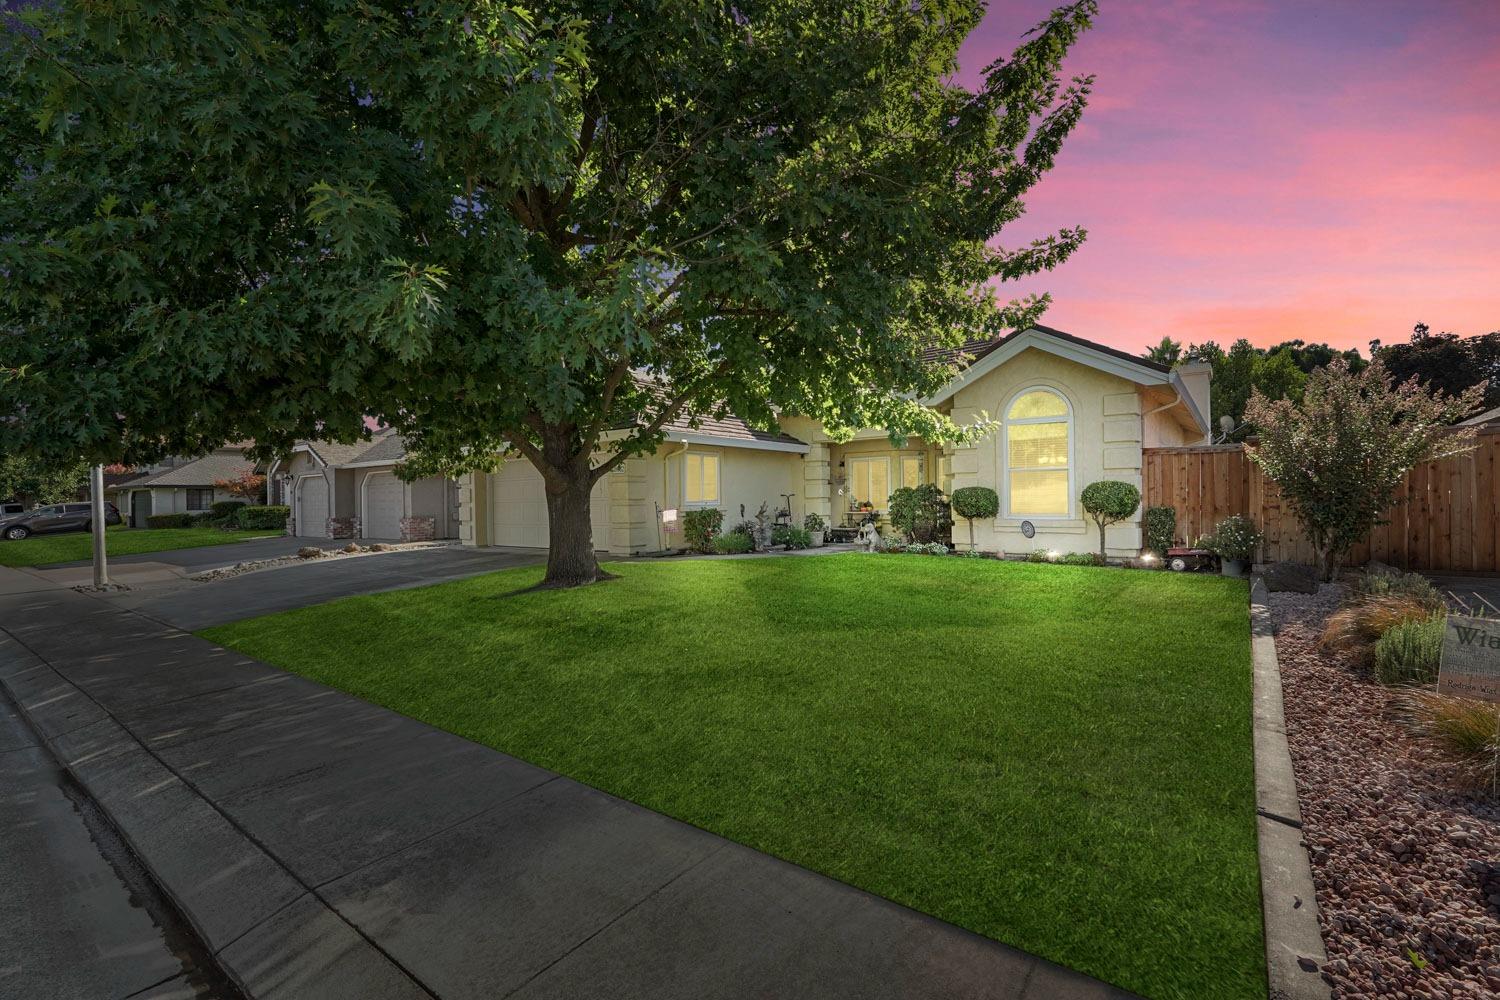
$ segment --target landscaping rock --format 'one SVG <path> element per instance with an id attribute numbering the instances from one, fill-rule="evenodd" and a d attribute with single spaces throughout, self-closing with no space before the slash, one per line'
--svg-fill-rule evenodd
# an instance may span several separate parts
<path id="1" fill-rule="evenodd" d="M 357 553 L 361 551 L 361 547 L 356 543 L 350 542 L 342 548 L 342 551 L 349 554 Z"/>
<path id="2" fill-rule="evenodd" d="M 377 542 L 372 544 L 368 547 L 368 551 L 373 552 L 380 552 L 393 551 L 394 547 L 392 545 Z"/>
<path id="3" fill-rule="evenodd" d="M 1313 567 L 1303 564 L 1282 562 L 1269 565 L 1262 573 L 1263 578 L 1269 591 L 1276 592 L 1294 592 L 1306 594 L 1317 594 L 1320 583 L 1317 571 Z"/>
<path id="4" fill-rule="evenodd" d="M 1342 656 L 1326 655 L 1315 644 L 1324 619 L 1340 603 L 1342 588 L 1328 584 L 1311 595 L 1278 592 L 1269 598 L 1285 695 L 1286 725 L 1328 959 L 1320 971 L 1336 1000 L 1359 997 L 1434 998 L 1490 998 L 1500 990 L 1500 908 L 1492 897 L 1500 893 L 1500 803 L 1473 798 L 1452 790 L 1445 782 L 1445 763 L 1413 739 L 1392 710 L 1396 693 L 1374 682 L 1367 672 Z"/>
<path id="5" fill-rule="evenodd" d="M 324 550 L 318 547 L 312 546 L 305 546 L 298 549 L 296 554 L 299 559 L 308 559 L 319 558 L 324 555 Z"/>

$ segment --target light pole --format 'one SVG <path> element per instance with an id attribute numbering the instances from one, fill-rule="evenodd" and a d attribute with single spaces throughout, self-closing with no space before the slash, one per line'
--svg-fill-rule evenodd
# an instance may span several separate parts
<path id="1" fill-rule="evenodd" d="M 95 464 L 91 470 L 91 522 L 93 549 L 93 580 L 95 589 L 104 589 L 109 585 L 105 537 L 106 525 L 103 486 L 103 464 Z"/>

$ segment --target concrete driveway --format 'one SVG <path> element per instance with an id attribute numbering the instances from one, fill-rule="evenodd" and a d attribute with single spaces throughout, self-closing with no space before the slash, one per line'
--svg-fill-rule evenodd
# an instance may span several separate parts
<path id="1" fill-rule="evenodd" d="M 188 632 L 214 625 L 325 602 L 344 597 L 423 586 L 519 566 L 544 564 L 545 550 L 446 546 L 310 562 L 260 571 L 213 582 L 180 581 L 169 586 L 143 587 L 108 595 L 103 600 Z M 202 567 L 206 570 L 227 564 L 223 560 Z"/>

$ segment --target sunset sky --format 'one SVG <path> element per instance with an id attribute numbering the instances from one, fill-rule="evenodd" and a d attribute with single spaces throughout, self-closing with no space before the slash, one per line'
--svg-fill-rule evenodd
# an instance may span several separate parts
<path id="1" fill-rule="evenodd" d="M 1044 323 L 1134 351 L 1163 337 L 1226 344 L 1242 336 L 1261 346 L 1294 337 L 1366 349 L 1369 339 L 1404 340 L 1415 322 L 1468 335 L 1500 329 L 1500 0 L 1102 0 L 1100 17 L 1069 58 L 1068 71 L 1097 75 L 1093 100 L 1055 168 L 1032 193 L 1027 216 L 1006 233 L 1008 245 L 1068 224 L 1087 227 L 1090 240 L 1062 269 L 1001 292 L 1050 291 L 1055 299 Z M 994 0 L 988 17 L 967 42 L 961 58 L 965 82 L 971 82 L 1055 4 L 1042 0 Z"/>

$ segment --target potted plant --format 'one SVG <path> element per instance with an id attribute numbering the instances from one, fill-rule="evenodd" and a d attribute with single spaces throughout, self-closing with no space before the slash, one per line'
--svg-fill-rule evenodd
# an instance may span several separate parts
<path id="1" fill-rule="evenodd" d="M 1242 515 L 1232 515 L 1219 522 L 1213 534 L 1200 540 L 1199 547 L 1210 551 L 1220 557 L 1222 575 L 1230 577 L 1242 577 L 1245 572 L 1246 563 L 1252 561 L 1262 539 L 1261 535 L 1249 518 Z"/>
<path id="2" fill-rule="evenodd" d="M 826 520 L 815 512 L 807 514 L 804 518 L 803 528 L 809 533 L 811 547 L 822 547 L 825 543 Z"/>

